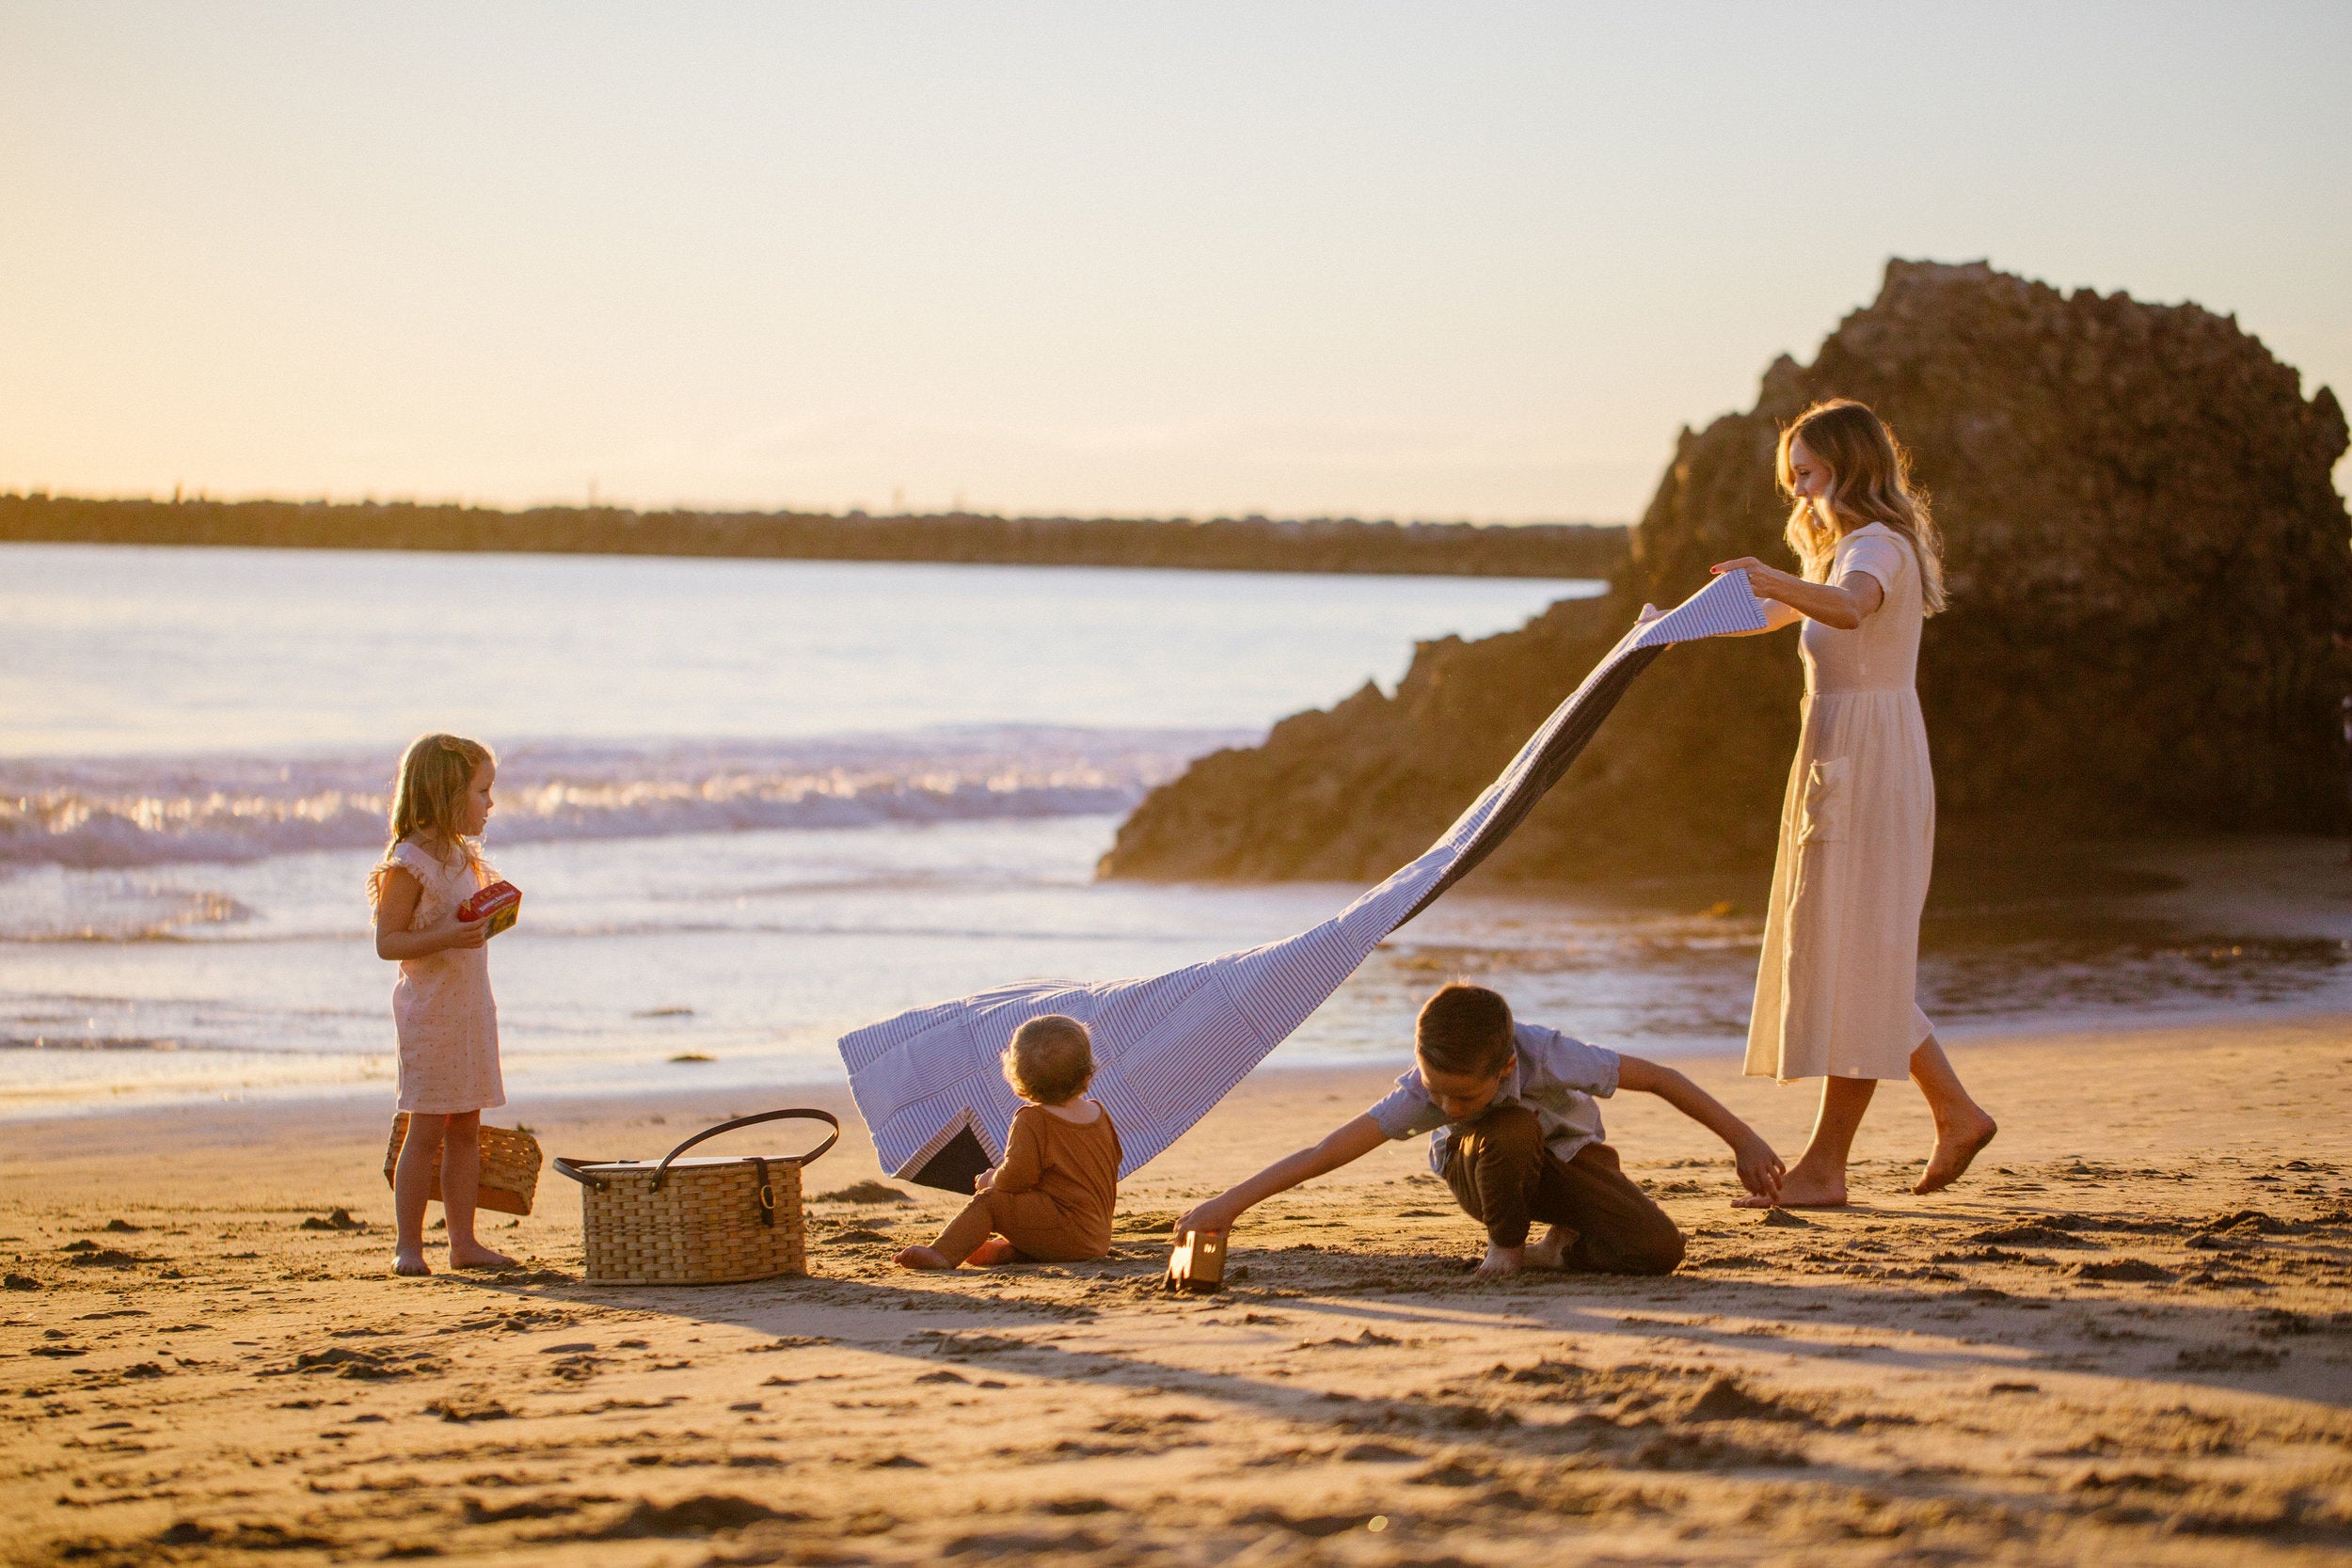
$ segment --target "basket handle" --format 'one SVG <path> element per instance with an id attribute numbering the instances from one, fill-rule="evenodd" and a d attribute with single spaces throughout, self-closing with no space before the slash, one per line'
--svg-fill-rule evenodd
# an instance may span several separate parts
<path id="1" fill-rule="evenodd" d="M 552 1168 L 558 1173 L 586 1186 L 604 1191 L 609 1185 L 605 1180 L 586 1174 L 566 1157 L 558 1156 L 552 1162 Z"/>
<path id="2" fill-rule="evenodd" d="M 834 1131 L 818 1148 L 803 1155 L 781 1159 L 777 1163 L 803 1166 L 816 1160 L 832 1148 L 840 1135 L 838 1118 L 829 1112 L 814 1109 L 787 1109 L 761 1113 L 726 1121 L 700 1132 L 687 1139 L 663 1157 L 655 1172 L 652 1190 L 659 1191 L 666 1181 L 667 1168 L 675 1158 L 698 1143 L 725 1132 L 756 1124 L 784 1119 L 813 1119 L 827 1123 Z"/>

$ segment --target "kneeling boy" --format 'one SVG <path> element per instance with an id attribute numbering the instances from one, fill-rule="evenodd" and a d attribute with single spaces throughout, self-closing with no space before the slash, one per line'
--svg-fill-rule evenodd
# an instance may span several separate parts
<path id="1" fill-rule="evenodd" d="M 1626 1176 L 1603 1134 L 1596 1098 L 1625 1088 L 1655 1094 L 1722 1137 L 1733 1151 L 1741 1181 L 1752 1193 L 1774 1197 L 1783 1175 L 1782 1161 L 1749 1126 L 1679 1072 L 1649 1061 L 1586 1044 L 1548 1028 L 1514 1022 L 1506 1000 L 1486 988 L 1454 983 L 1429 997 L 1416 1020 L 1416 1065 L 1385 1099 L 1310 1148 L 1283 1159 L 1181 1217 L 1177 1229 L 1223 1231 L 1255 1203 L 1364 1156 L 1383 1143 L 1431 1131 L 1431 1167 L 1445 1179 L 1463 1209 L 1487 1227 L 1488 1246 L 1478 1275 L 1511 1275 L 1524 1266 L 1635 1275 L 1669 1274 L 1683 1259 L 1684 1239 L 1671 1219 Z M 1533 1220 L 1548 1222 L 1545 1237 L 1528 1244 Z"/>

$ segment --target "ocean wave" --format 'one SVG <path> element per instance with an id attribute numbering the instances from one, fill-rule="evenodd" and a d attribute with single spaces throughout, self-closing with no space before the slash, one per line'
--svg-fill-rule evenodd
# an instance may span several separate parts
<path id="1" fill-rule="evenodd" d="M 502 754 L 490 845 L 766 830 L 840 830 L 892 824 L 1122 813 L 1203 752 L 1254 738 L 1242 732 L 993 726 L 768 742 L 539 743 L 519 745 Z M 241 756 L 0 760 L 0 866 L 105 870 L 180 863 L 246 862 L 278 855 L 381 846 L 390 797 L 391 758 L 379 754 L 277 761 Z"/>

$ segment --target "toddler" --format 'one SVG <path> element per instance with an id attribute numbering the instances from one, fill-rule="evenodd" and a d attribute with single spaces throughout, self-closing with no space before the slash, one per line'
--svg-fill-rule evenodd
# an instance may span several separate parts
<path id="1" fill-rule="evenodd" d="M 894 1259 L 900 1267 L 922 1270 L 954 1269 L 967 1259 L 985 1266 L 1009 1261 L 1075 1261 L 1108 1254 L 1121 1148 L 1107 1110 L 1084 1093 L 1096 1070 L 1087 1026 L 1069 1017 L 1050 1015 L 1030 1021 L 1017 1029 L 1002 1057 L 1007 1081 L 1028 1103 L 1013 1117 L 1002 1164 L 974 1179 L 977 1196 L 931 1246 L 906 1247 Z"/>
<path id="2" fill-rule="evenodd" d="M 480 888 L 496 879 L 477 844 L 492 808 L 495 761 L 487 746 L 453 736 L 429 734 L 413 742 L 402 760 L 389 818 L 389 845 L 369 881 L 377 954 L 402 966 L 392 997 L 399 1049 L 398 1105 L 409 1117 L 395 1170 L 396 1274 L 418 1276 L 430 1273 L 421 1250 L 424 1214 L 437 1161 L 452 1267 L 499 1267 L 514 1262 L 475 1237 L 481 1110 L 505 1104 L 499 1061 L 497 1017 L 486 967 L 487 919 L 461 924 L 454 911 Z"/>

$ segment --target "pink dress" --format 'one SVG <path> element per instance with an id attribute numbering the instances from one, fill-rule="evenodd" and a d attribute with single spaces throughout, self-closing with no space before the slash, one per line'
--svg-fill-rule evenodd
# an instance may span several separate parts
<path id="1" fill-rule="evenodd" d="M 392 998 L 399 1045 L 399 1109 L 414 1113 L 454 1114 L 502 1106 L 505 1102 L 500 1068 L 496 1006 L 488 979 L 485 947 L 446 950 L 403 962 Z M 464 861 L 448 867 L 413 841 L 402 840 L 387 859 L 418 879 L 421 892 L 407 930 L 418 934 L 454 925 L 456 909 L 488 880 Z"/>

